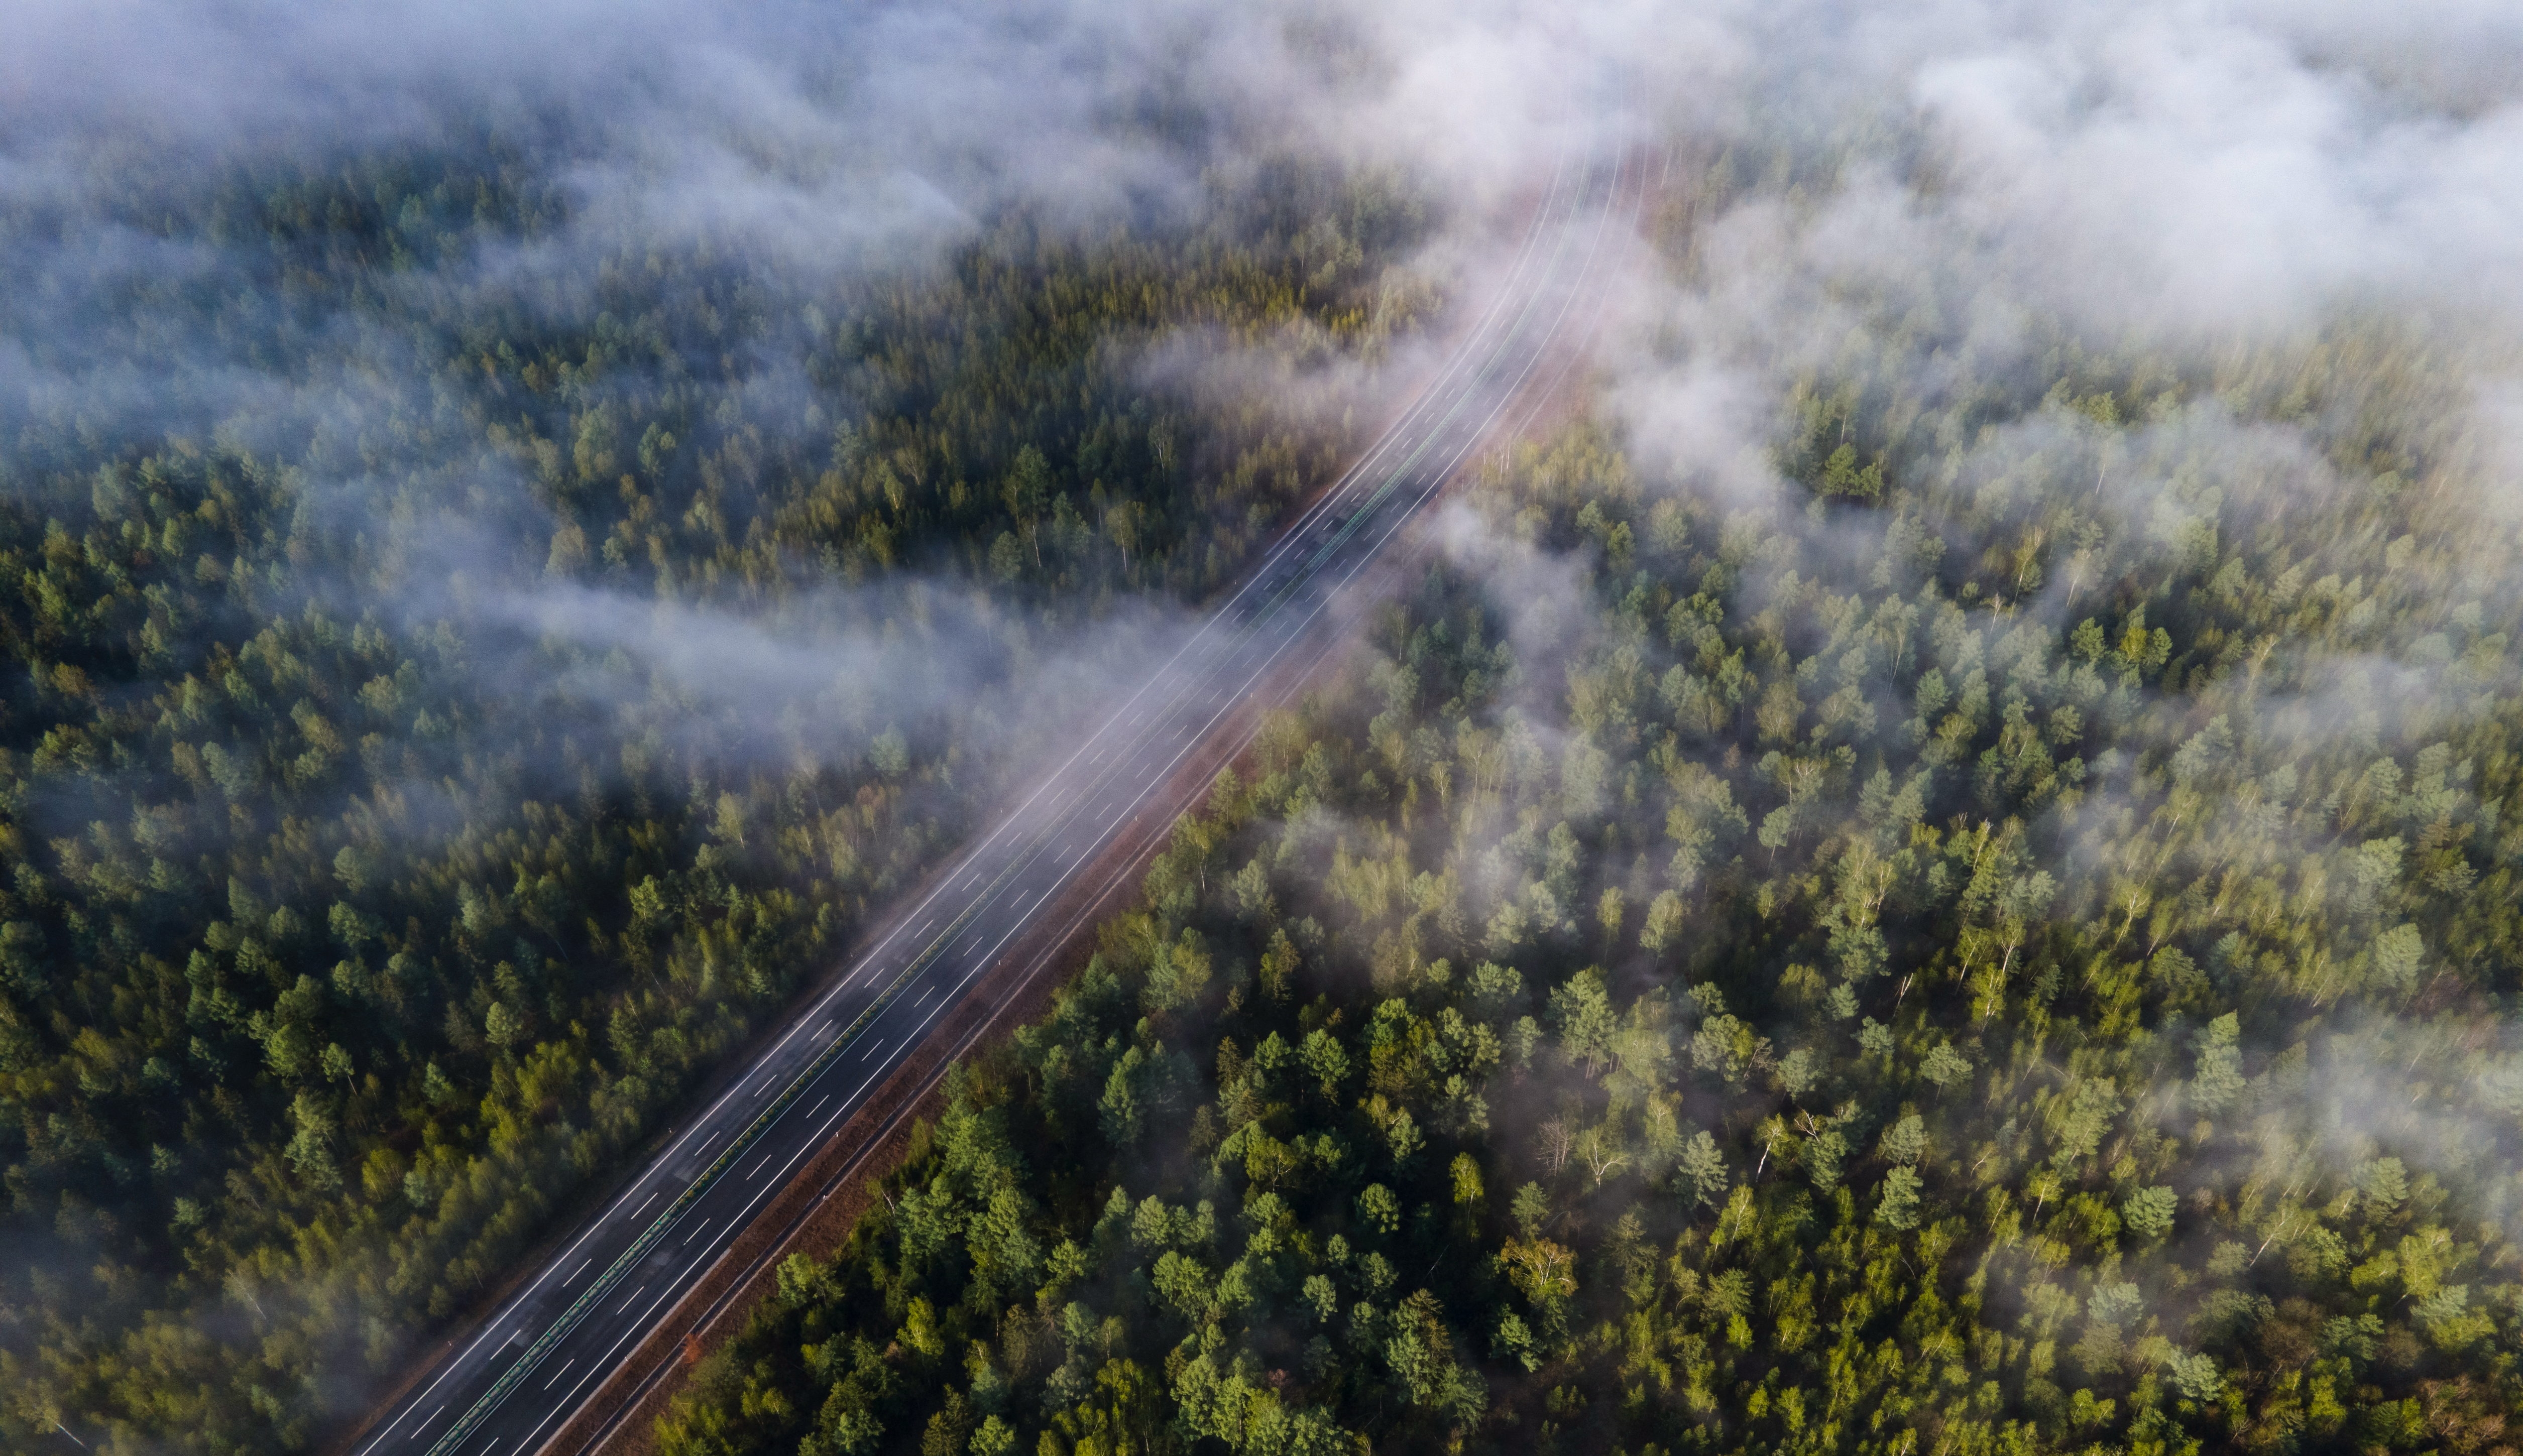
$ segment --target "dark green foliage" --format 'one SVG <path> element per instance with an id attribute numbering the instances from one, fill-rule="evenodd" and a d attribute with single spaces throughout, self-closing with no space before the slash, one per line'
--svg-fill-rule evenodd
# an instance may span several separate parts
<path id="1" fill-rule="evenodd" d="M 1330 237 L 1361 265 L 1406 237 L 1409 211 L 1373 185 L 1289 169 L 1266 216 L 1230 198 L 1140 234 L 1077 238 L 1006 214 L 942 260 L 810 292 L 713 250 L 577 258 L 565 201 L 495 139 L 439 157 L 354 160 L 333 170 L 129 180 L 102 193 L 126 226 L 205 258 L 202 288 L 92 294 L 75 319 L 13 289 L 0 314 L 44 378 L 0 400 L 0 1438 L 36 1441 L 59 1414 L 107 1449 L 302 1450 L 498 1277 L 585 1181 L 635 1150 L 672 1101 L 751 1031 L 1005 786 L 1009 684 L 1045 642 L 1130 593 L 1206 593 L 1343 447 L 1339 435 L 1149 381 L 1141 355 L 1173 334 L 1224 338 L 1294 377 L 1313 358 L 1374 350 L 1415 305 L 1313 256 Z M 836 666 L 726 690 L 678 667 L 724 642 Z M 992 1283 L 1030 1288 L 1048 1251 L 1025 1243 L 1025 1206 L 988 1207 L 1004 1235 L 967 1249 Z M 37 252 L 94 221 L 36 213 L 0 218 L 1 242 Z M 112 372 L 135 357 L 171 370 L 179 388 L 136 403 Z M 240 393 L 194 352 L 258 372 Z"/>

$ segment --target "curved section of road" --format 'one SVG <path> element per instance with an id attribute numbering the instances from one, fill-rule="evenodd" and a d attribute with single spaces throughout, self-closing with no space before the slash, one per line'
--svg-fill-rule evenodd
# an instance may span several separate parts
<path id="1" fill-rule="evenodd" d="M 1639 196 L 1632 164 L 1564 168 L 1547 186 L 1502 288 L 1435 380 L 1363 457 L 1272 546 L 1243 586 L 1007 818 L 941 875 L 710 1105 L 465 1341 L 452 1350 L 358 1443 L 356 1456 L 523 1456 L 541 1449 L 707 1271 L 772 1198 L 916 1049 L 931 1027 L 1128 827 L 1257 686 L 1282 670 L 1338 594 L 1497 430 L 1562 338 L 1625 200 Z"/>

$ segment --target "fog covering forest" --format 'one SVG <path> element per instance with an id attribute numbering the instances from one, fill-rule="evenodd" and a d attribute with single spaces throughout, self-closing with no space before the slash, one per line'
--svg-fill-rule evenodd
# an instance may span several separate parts
<path id="1" fill-rule="evenodd" d="M 1025 749 L 1170 631 L 1345 454 L 1454 299 L 1478 295 L 1485 220 L 1544 162 L 1639 145 L 1670 164 L 1573 413 L 1460 485 L 1409 591 L 1185 822 L 1050 1015 L 973 1061 L 844 1248 L 801 1259 L 658 1428 L 665 1450 L 843 1452 L 2505 1449 L 2518 1398 L 2523 1049 L 2515 1034 L 2517 321 L 2516 26 L 2492 9 L 2391 22 L 2311 8 L 1493 9 L 1339 21 L 1307 8 L 1115 7 L 1023 18 L 981 7 L 703 23 L 632 10 L 588 45 L 567 7 L 515 30 L 244 33 L 171 7 L 160 42 L 108 55 L 66 13 L 35 16 L 1 187 L 0 419 L 0 623 L 14 658 L 0 709 L 0 1429 L 14 1449 L 271 1451 L 318 1444 L 1025 771 Z"/>
<path id="2" fill-rule="evenodd" d="M 1763 113 L 1680 121 L 1649 273 L 1631 282 L 1585 407 L 1461 488 L 1416 591 L 1387 607 L 1343 670 L 1214 783 L 1050 1014 L 961 1070 L 946 1107 L 840 1250 L 791 1258 L 741 1338 L 706 1361 L 658 1432 L 664 1451 L 943 1452 L 2511 1450 L 2523 1383 L 2523 1041 L 2516 1036 L 2518 702 L 2511 275 L 2468 266 L 2512 259 L 2514 109 L 2471 61 L 2513 48 L 2510 24 L 2383 33 L 2338 16 L 1999 14 L 1965 7 L 1855 30 L 1844 84 L 1910 69 L 1879 130 L 1805 125 Z"/>
<path id="3" fill-rule="evenodd" d="M 2426 384 L 2422 359 L 2350 347 L 2189 379 L 2064 352 L 2050 392 L 1907 410 L 1892 380 L 1806 399 L 1781 452 L 1808 506 L 1730 512 L 1662 490 L 1585 425 L 1488 471 L 1416 595 L 1390 606 L 1336 685 L 1267 727 L 1244 771 L 1221 775 L 1051 1015 L 962 1071 L 948 1107 L 839 1253 L 784 1265 L 778 1294 L 662 1426 L 668 1452 L 1067 1451 L 1602 1450 L 2498 1449 L 2514 1404 L 2523 1064 L 2505 1019 L 2516 953 L 2514 681 L 2435 490 L 2307 458 L 2235 458 L 2230 418 Z M 2397 457 L 2427 445 L 2375 420 L 2321 433 L 2338 459 Z M 2044 620 L 2050 583 L 2074 589 L 2073 625 Z M 1967 449 L 1976 420 L 2023 431 Z M 2097 493 L 2098 468 L 2156 483 Z"/>
<path id="4" fill-rule="evenodd" d="M 1265 230 L 1071 250 L 1017 218 L 958 255 L 947 272 L 849 305 L 806 364 L 884 402 L 811 442 L 770 440 L 702 349 L 745 345 L 741 285 L 676 293 L 582 329 L 505 327 L 499 308 L 442 319 L 431 399 L 390 401 L 352 439 L 319 422 L 264 443 L 175 437 L 97 462 L 74 418 L 22 433 L 0 567 L 12 582 L 10 744 L 2 760 L 14 875 L 1 900 L 11 1199 L 32 1257 L 7 1271 L 31 1356 L 0 1353 L 29 1416 L 56 1398 L 233 1450 L 304 1438 L 307 1380 L 350 1348 L 383 1369 L 408 1330 L 481 1292 L 583 1180 L 601 1172 L 931 861 L 1025 763 L 1015 715 L 1045 725 L 1164 623 L 1113 598 L 1214 587 L 1330 453 L 1327 436 L 1170 407 L 1097 347 L 1118 336 L 1196 323 L 1268 330 L 1301 316 L 1345 348 L 1371 316 Z M 218 197 L 287 254 L 395 246 L 368 207 L 413 218 L 396 181 L 352 173 Z M 398 471 L 395 446 L 413 436 L 465 441 L 481 469 L 554 519 L 543 557 L 470 558 L 441 583 L 411 580 L 464 507 L 504 512 L 500 487 Z M 307 481 L 361 468 L 397 474 L 386 520 L 332 523 Z M 495 192 L 462 175 L 418 197 L 467 211 Z M 1327 193 L 1319 216 L 1376 226 L 1374 204 Z M 934 564 L 899 586 L 878 581 L 894 562 Z M 1119 613 L 1103 641 L 1076 633 Z M 311 213 L 316 241 L 284 236 Z M 252 1322 L 202 1317 L 234 1303 Z"/>
<path id="5" fill-rule="evenodd" d="M 1396 266 L 1425 233 L 1425 205 L 1389 172 L 1235 149 L 1157 111 L 1101 126 L 1151 169 L 1092 206 L 973 180 L 903 222 L 920 240 L 823 244 L 849 257 L 805 268 L 737 216 L 681 232 L 624 211 L 690 177 L 591 183 L 584 157 L 642 153 L 653 117 L 464 109 L 418 76 L 432 124 L 328 147 L 289 130 L 190 146 L 138 128 L 77 138 L 11 175 L 0 225 L 15 283 L 0 301 L 0 630 L 12 661 L 0 701 L 0 1427 L 10 1447 L 273 1452 L 316 1443 L 517 1258 L 922 870 L 1244 558 L 1306 487 L 1337 468 L 1360 394 L 1328 388 L 1388 355 L 1440 303 L 1433 281 Z M 873 213 L 848 162 L 790 152 L 792 202 Z"/>

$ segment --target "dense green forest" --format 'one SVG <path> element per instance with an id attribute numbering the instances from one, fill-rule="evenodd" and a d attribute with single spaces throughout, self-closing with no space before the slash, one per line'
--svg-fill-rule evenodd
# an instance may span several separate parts
<path id="1" fill-rule="evenodd" d="M 550 166 L 556 143 L 482 135 L 435 150 L 167 175 L 137 161 L 73 203 L 14 202 L 0 233 L 16 258 L 110 236 L 155 263 L 109 287 L 6 291 L 0 324 L 20 349 L 0 421 L 0 1444 L 23 1449 L 64 1421 L 95 1449 L 268 1453 L 309 1447 L 515 1257 L 587 1186 L 972 822 L 1023 761 L 1011 704 L 1057 719 L 1062 681 L 1094 681 L 1162 601 L 1206 594 L 1345 447 L 1348 424 L 1219 398 L 1145 366 L 1166 340 L 1191 333 L 1292 384 L 1325 361 L 1371 359 L 1434 306 L 1430 286 L 1390 269 L 1421 215 L 1389 181 L 1290 164 L 1127 229 L 1077 229 L 1003 207 L 944 258 L 845 270 L 812 289 L 729 248 L 592 247 Z"/>
<path id="2" fill-rule="evenodd" d="M 2509 537 L 2483 511 L 2455 368 L 2378 319 L 2197 366 L 2081 352 L 2062 334 L 2030 377 L 1958 391 L 1914 371 L 1941 325 L 1914 314 L 1852 333 L 1843 354 L 1778 402 L 1784 498 L 1748 505 L 1631 463 L 1614 433 L 1584 421 L 1491 467 L 1468 491 L 1477 521 L 1315 697 L 1276 718 L 1174 837 L 1050 1014 L 958 1071 L 949 1104 L 833 1258 L 792 1257 L 742 1336 L 708 1360 L 659 1430 L 670 1453 L 1092 1453 L 2509 1450 L 2523 1386 L 2523 1053 L 2513 1038 L 2522 836 L 2504 815 L 2523 772 Z"/>
<path id="3" fill-rule="evenodd" d="M 1086 708 L 1140 667 L 1357 448 L 1385 365 L 1494 276 L 1480 230 L 1551 166 L 1652 156 L 1645 247 L 1606 236 L 1593 375 L 1568 374 L 1544 430 L 1463 478 L 1361 633 L 1186 816 L 1043 1015 L 963 1064 L 841 1247 L 781 1264 L 775 1293 L 695 1368 L 652 1434 L 670 1456 L 1302 1456 L 1340 1452 L 2496 1453 L 2523 1448 L 2523 824 L 2522 578 L 2511 25 L 2280 8 L 1431 7 L 978 4 L 575 11 L 352 24 L 292 7 L 27 8 L 1 73 L 0 344 L 0 1450 L 258 1455 L 323 1449 L 977 823 Z"/>

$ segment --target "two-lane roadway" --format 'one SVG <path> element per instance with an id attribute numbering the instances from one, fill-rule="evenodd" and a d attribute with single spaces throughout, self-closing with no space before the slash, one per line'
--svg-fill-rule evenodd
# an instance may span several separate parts
<path id="1" fill-rule="evenodd" d="M 1279 539 L 1233 596 L 986 836 L 930 884 L 714 1104 L 700 1110 L 631 1183 L 360 1439 L 356 1456 L 524 1456 L 543 1448 L 773 1198 L 923 1041 L 930 1029 L 1134 822 L 1166 805 L 1153 800 L 1259 684 L 1284 672 L 1334 597 L 1487 440 L 1570 329 L 1592 271 L 1640 195 L 1635 163 L 1564 167 L 1541 198 L 1504 283 L 1426 390 L 1366 454 Z"/>

